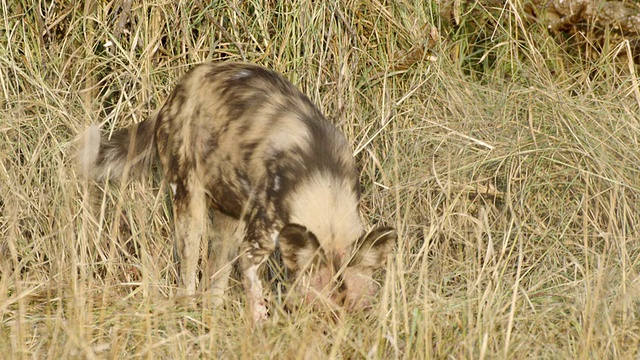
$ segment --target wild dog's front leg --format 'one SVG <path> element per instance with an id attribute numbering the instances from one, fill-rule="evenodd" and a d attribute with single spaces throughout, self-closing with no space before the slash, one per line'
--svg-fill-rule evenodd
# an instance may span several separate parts
<path id="1" fill-rule="evenodd" d="M 240 260 L 243 276 L 243 282 L 248 304 L 254 323 L 258 323 L 268 318 L 268 312 L 261 279 L 261 268 L 275 248 L 278 231 L 282 228 L 282 222 L 278 217 L 275 207 L 274 202 L 269 199 L 267 189 L 272 188 L 266 178 L 261 187 L 256 187 L 253 198 L 249 201 L 246 208 L 249 212 L 243 217 L 246 228 L 243 244 L 240 249 Z"/>
<path id="2" fill-rule="evenodd" d="M 190 176 L 184 181 L 180 180 L 176 183 L 170 183 L 174 194 L 173 202 L 175 229 L 175 247 L 177 251 L 179 266 L 179 276 L 181 288 L 179 294 L 190 296 L 195 295 L 197 272 L 197 268 L 203 236 L 206 232 L 207 217 L 206 206 L 206 198 L 204 190 L 194 176 Z"/>
<path id="3" fill-rule="evenodd" d="M 243 275 L 243 283 L 247 297 L 248 304 L 255 324 L 267 319 L 268 315 L 261 277 L 260 279 L 261 268 L 275 248 L 275 234 L 279 224 L 268 215 L 274 212 L 268 212 L 259 207 L 255 207 L 248 218 L 245 239 L 241 249 L 241 263 Z"/>
<path id="4" fill-rule="evenodd" d="M 243 276 L 243 283 L 247 299 L 248 306 L 255 324 L 268 319 L 268 312 L 261 279 L 259 275 L 261 267 L 268 257 L 268 253 L 258 247 L 256 243 L 250 242 L 243 250 L 240 258 Z"/>

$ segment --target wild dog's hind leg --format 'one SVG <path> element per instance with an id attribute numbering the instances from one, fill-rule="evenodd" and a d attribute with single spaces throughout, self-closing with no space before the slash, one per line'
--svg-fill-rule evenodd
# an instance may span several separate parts
<path id="1" fill-rule="evenodd" d="M 218 307 L 222 304 L 228 284 L 229 277 L 233 267 L 233 261 L 236 256 L 244 234 L 244 227 L 241 222 L 218 211 L 213 210 L 212 233 L 214 234 L 210 237 L 208 261 L 207 268 L 203 282 L 209 281 L 211 285 L 212 298 L 214 307 Z"/>
<path id="2" fill-rule="evenodd" d="M 169 183 L 174 193 L 173 201 L 175 230 L 175 248 L 178 256 L 179 266 L 179 275 L 181 290 L 178 294 L 190 296 L 195 294 L 198 262 L 200 254 L 200 247 L 202 243 L 204 234 L 206 234 L 207 218 L 207 208 L 205 190 L 192 172 L 184 179 L 178 179 L 176 183 Z"/>

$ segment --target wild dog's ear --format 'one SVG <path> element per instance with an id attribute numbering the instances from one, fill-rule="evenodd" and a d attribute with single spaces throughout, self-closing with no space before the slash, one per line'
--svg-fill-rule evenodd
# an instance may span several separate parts
<path id="1" fill-rule="evenodd" d="M 375 269 L 383 267 L 385 264 L 387 256 L 392 250 L 396 243 L 398 237 L 396 230 L 390 227 L 380 227 L 363 236 L 356 244 L 355 253 L 352 259 L 349 263 L 349 266 L 361 266 Z"/>
<path id="2" fill-rule="evenodd" d="M 321 246 L 313 233 L 309 231 L 303 226 L 296 224 L 287 224 L 280 232 L 278 238 L 278 242 L 284 263 L 287 268 L 292 271 L 297 271 L 311 261 L 316 254 L 316 250 Z"/>

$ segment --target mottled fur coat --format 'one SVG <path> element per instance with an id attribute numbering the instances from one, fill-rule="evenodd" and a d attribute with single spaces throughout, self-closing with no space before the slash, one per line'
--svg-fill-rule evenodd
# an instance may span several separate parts
<path id="1" fill-rule="evenodd" d="M 181 79 L 157 114 L 142 122 L 116 132 L 108 139 L 101 137 L 97 126 L 86 129 L 78 156 L 81 172 L 93 179 L 119 179 L 126 173 L 141 173 L 159 156 L 165 178 L 172 191 L 175 229 L 175 245 L 179 259 L 180 285 L 187 296 L 195 293 L 200 249 L 210 227 L 215 233 L 209 258 L 210 274 L 218 274 L 212 282 L 213 296 L 220 299 L 226 287 L 230 269 L 229 263 L 238 253 L 249 304 L 254 320 L 258 321 L 268 316 L 258 269 L 278 246 L 286 267 L 298 275 L 298 289 L 308 301 L 321 296 L 332 304 L 352 309 L 367 306 L 377 287 L 372 277 L 374 271 L 382 267 L 397 238 L 394 229 L 383 227 L 366 233 L 358 211 L 359 195 L 358 173 L 351 149 L 345 137 L 320 112 L 307 97 L 277 73 L 256 65 L 244 63 L 210 63 L 196 66 Z M 210 224 L 209 211 L 214 214 Z"/>

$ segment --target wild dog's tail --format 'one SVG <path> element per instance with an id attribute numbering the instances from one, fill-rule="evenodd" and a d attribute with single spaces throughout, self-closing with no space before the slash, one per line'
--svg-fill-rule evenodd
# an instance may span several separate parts
<path id="1" fill-rule="evenodd" d="M 77 154 L 78 169 L 85 178 L 100 180 L 108 176 L 110 180 L 121 181 L 125 175 L 134 177 L 140 175 L 149 168 L 156 154 L 155 133 L 156 116 L 151 116 L 144 121 L 126 128 L 115 131 L 109 139 L 101 137 L 98 125 L 90 125 L 81 136 L 80 143 Z"/>

